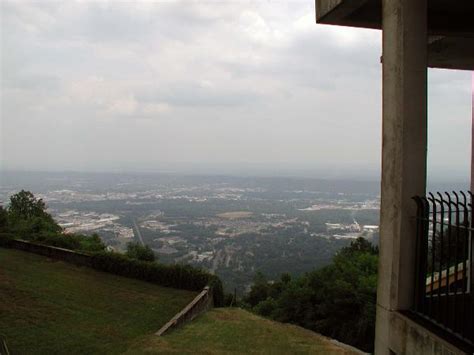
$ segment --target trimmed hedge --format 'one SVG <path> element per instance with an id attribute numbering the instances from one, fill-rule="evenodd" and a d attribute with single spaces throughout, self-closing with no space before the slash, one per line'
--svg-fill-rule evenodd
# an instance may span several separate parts
<path id="1" fill-rule="evenodd" d="M 210 286 L 213 293 L 215 307 L 223 305 L 223 293 L 222 284 L 219 278 L 203 270 L 187 265 L 169 265 L 131 259 L 125 255 L 117 253 L 101 252 L 91 255 L 92 261 L 92 267 L 98 270 L 155 283 L 163 286 L 194 291 L 200 291 L 206 286 Z"/>
<path id="2" fill-rule="evenodd" d="M 108 252 L 97 252 L 95 253 L 88 253 L 90 260 L 90 264 L 94 269 L 115 274 L 158 284 L 162 286 L 195 291 L 201 291 L 206 285 L 212 289 L 214 304 L 217 308 L 224 305 L 224 294 L 221 280 L 216 276 L 204 270 L 187 265 L 169 265 L 132 259 L 123 254 Z M 7 247 L 15 247 L 12 242 L 13 238 L 12 234 L 0 233 L 0 246 Z M 70 253 L 75 253 L 72 249 Z M 57 246 L 64 247 L 62 244 Z"/>

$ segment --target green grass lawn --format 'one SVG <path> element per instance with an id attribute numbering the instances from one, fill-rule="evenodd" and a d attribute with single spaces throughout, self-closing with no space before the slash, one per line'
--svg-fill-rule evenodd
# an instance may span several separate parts
<path id="1" fill-rule="evenodd" d="M 162 337 L 152 336 L 143 337 L 135 342 L 128 350 L 127 354 L 162 353 L 195 354 L 308 354 L 348 354 L 355 353 L 332 342 L 327 338 L 315 333 L 297 326 L 275 322 L 262 318 L 241 309 L 220 308 L 212 310 L 200 316 L 182 328 Z"/>
<path id="2" fill-rule="evenodd" d="M 4 337 L 12 354 L 64 354 L 119 353 L 127 350 L 137 338 L 153 334 L 175 314 L 194 298 L 196 293 L 157 286 L 153 284 L 100 272 L 84 267 L 80 267 L 33 254 L 15 250 L 0 248 L 0 336 Z"/>

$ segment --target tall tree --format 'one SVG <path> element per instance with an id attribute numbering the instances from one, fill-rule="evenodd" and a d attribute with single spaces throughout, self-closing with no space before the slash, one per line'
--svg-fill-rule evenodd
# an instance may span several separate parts
<path id="1" fill-rule="evenodd" d="M 42 199 L 36 197 L 29 191 L 22 190 L 19 192 L 11 196 L 8 208 L 8 219 L 9 229 L 13 232 L 22 235 L 29 233 L 58 233 L 61 231 L 61 227 L 55 222 L 53 218 L 46 210 L 46 205 Z"/>

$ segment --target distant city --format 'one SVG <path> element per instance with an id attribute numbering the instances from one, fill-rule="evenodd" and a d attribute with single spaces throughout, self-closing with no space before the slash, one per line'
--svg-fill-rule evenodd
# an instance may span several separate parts
<path id="1" fill-rule="evenodd" d="M 290 178 L 262 178 L 218 176 L 182 176 L 167 174 L 127 174 L 31 173 L 3 172 L 0 197 L 3 204 L 8 203 L 9 196 L 21 189 L 28 189 L 46 202 L 50 212 L 67 233 L 99 234 L 110 250 L 122 252 L 130 240 L 149 245 L 163 263 L 187 263 L 205 268 L 220 276 L 226 288 L 241 294 L 248 290 L 256 273 L 260 271 L 274 279 L 285 272 L 297 275 L 328 264 L 335 253 L 359 235 L 377 244 L 378 239 L 379 201 L 378 182 L 327 181 L 314 179 Z"/>

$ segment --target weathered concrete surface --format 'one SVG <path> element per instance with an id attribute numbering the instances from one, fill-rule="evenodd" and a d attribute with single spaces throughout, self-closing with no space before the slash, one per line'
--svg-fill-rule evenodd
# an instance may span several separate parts
<path id="1" fill-rule="evenodd" d="M 391 312 L 390 315 L 391 341 L 390 346 L 391 350 L 397 354 L 411 354 L 458 355 L 465 354 L 465 352 L 457 348 L 448 342 L 439 337 L 435 334 L 429 331 L 398 312 Z"/>
<path id="2" fill-rule="evenodd" d="M 377 354 L 389 354 L 392 334 L 390 330 L 390 312 L 409 309 L 412 304 L 415 269 L 415 226 L 412 219 L 416 211 L 412 196 L 425 194 L 426 183 L 427 123 L 427 0 L 383 0 L 383 108 L 382 169 L 379 270 L 378 275 L 376 340 L 375 349 Z"/>

